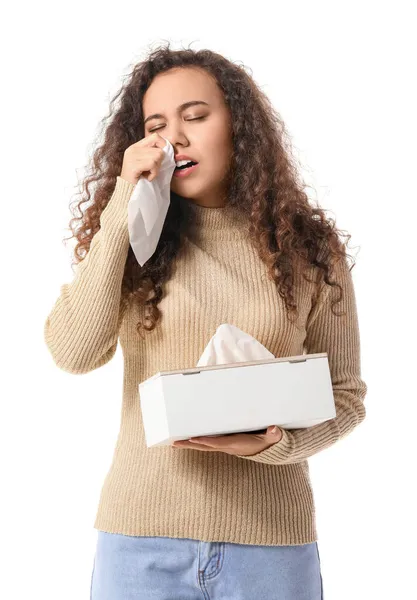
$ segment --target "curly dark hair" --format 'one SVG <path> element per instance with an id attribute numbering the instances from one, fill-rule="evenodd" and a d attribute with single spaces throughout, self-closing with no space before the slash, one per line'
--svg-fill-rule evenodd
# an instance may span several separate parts
<path id="1" fill-rule="evenodd" d="M 172 68 L 201 68 L 215 78 L 229 108 L 232 122 L 233 154 L 227 181 L 227 197 L 229 202 L 250 217 L 250 239 L 268 268 L 268 272 L 285 304 L 289 318 L 298 312 L 293 296 L 294 270 L 298 264 L 317 267 L 317 290 L 323 282 L 340 288 L 339 302 L 343 296 L 342 286 L 330 279 L 334 265 L 347 255 L 345 245 L 340 238 L 333 219 L 325 217 L 325 209 L 310 204 L 298 171 L 298 164 L 292 154 L 289 136 L 282 119 L 266 97 L 243 67 L 208 49 L 198 50 L 186 49 L 172 50 L 169 42 L 148 53 L 147 58 L 134 66 L 123 85 L 111 101 L 109 114 L 101 120 L 104 141 L 96 147 L 89 165 L 90 173 L 81 183 L 81 198 L 76 207 L 82 215 L 71 218 L 70 229 L 78 242 L 74 251 L 76 264 L 87 255 L 93 237 L 100 228 L 100 217 L 114 190 L 117 177 L 121 172 L 125 149 L 144 137 L 142 103 L 143 97 L 156 75 Z M 130 246 L 128 253 L 122 285 L 122 310 L 133 300 L 144 306 L 144 320 L 137 324 L 137 332 L 142 335 L 142 329 L 149 332 L 154 329 L 162 314 L 158 307 L 163 295 L 163 285 L 171 276 L 173 262 L 181 247 L 190 222 L 186 207 L 171 201 L 156 252 L 141 268 Z M 93 200 L 90 204 L 92 183 L 95 188 Z M 85 203 L 90 203 L 83 213 L 80 206 Z M 317 291 L 313 303 L 319 297 Z"/>

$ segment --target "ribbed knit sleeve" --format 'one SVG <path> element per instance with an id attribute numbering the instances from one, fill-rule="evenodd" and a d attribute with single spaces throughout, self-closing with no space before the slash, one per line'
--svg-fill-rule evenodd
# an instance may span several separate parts
<path id="1" fill-rule="evenodd" d="M 334 396 L 336 411 L 336 418 L 308 428 L 283 430 L 282 439 L 263 451 L 252 455 L 238 457 L 268 464 L 286 464 L 300 462 L 330 446 L 347 435 L 364 419 L 366 414 L 363 401 L 367 392 L 367 385 L 361 377 L 360 352 L 360 339 L 356 300 L 352 276 L 345 258 L 335 266 L 334 279 L 343 286 L 343 298 L 332 307 L 337 313 L 344 312 L 345 316 L 335 316 L 331 309 L 331 301 L 338 298 L 339 288 L 325 285 L 323 293 L 324 298 L 315 305 L 308 318 L 305 345 L 308 354 L 327 352 Z"/>
<path id="2" fill-rule="evenodd" d="M 118 176 L 114 191 L 100 218 L 100 228 L 93 237 L 87 256 L 77 266 L 77 270 L 71 283 L 62 284 L 59 296 L 46 320 L 44 327 L 44 339 L 57 366 L 66 371 L 76 374 L 87 373 L 107 363 L 116 352 L 119 331 L 123 315 L 121 287 L 129 246 L 127 215 L 128 201 L 135 186 Z"/>

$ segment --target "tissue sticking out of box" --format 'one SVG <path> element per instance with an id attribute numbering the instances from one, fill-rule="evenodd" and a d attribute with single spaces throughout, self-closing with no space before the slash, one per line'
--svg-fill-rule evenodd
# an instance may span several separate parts
<path id="1" fill-rule="evenodd" d="M 257 340 L 237 327 L 228 323 L 224 323 L 219 326 L 207 345 L 196 366 L 204 366 L 217 365 L 240 362 L 246 362 L 274 358 L 276 357 L 270 352 Z"/>

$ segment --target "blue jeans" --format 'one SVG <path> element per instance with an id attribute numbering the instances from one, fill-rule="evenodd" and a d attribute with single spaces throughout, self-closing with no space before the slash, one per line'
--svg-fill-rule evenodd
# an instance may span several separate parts
<path id="1" fill-rule="evenodd" d="M 281 546 L 244 545 L 225 542 L 206 542 L 185 538 L 130 536 L 99 531 L 91 581 L 90 600 L 324 600 L 317 542 L 301 545 Z"/>

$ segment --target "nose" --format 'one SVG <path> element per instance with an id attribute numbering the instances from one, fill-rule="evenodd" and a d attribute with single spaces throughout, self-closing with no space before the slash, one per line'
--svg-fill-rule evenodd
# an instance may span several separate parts
<path id="1" fill-rule="evenodd" d="M 171 143 L 174 148 L 176 154 L 178 154 L 177 145 L 181 145 L 183 147 L 188 147 L 188 141 L 185 135 L 181 130 L 181 126 L 171 125 L 170 129 L 165 129 L 163 137 L 164 137 Z"/>

